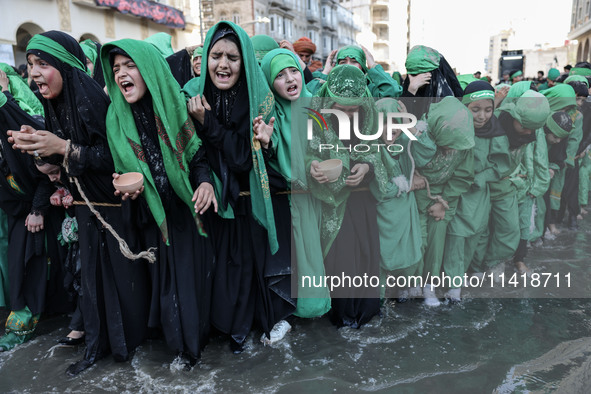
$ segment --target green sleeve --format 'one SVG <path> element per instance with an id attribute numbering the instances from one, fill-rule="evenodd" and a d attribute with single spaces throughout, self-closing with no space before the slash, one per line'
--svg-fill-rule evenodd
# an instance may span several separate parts
<path id="1" fill-rule="evenodd" d="M 566 151 L 567 155 L 567 159 L 565 161 L 567 165 L 573 167 L 575 163 L 574 164 L 574 159 L 577 153 L 581 141 L 583 136 L 583 131 L 582 127 L 583 123 L 583 118 L 581 114 L 577 110 L 577 115 L 574 123 L 574 127 L 568 138 L 568 142 Z"/>
<path id="2" fill-rule="evenodd" d="M 402 87 L 388 74 L 384 71 L 381 65 L 377 64 L 372 68 L 368 70 L 367 74 L 369 81 L 368 87 L 373 97 L 399 97 L 402 93 Z"/>
<path id="3" fill-rule="evenodd" d="M 510 171 L 511 165 L 511 159 L 509 153 L 509 144 L 506 136 L 500 136 L 489 139 L 488 151 L 486 157 L 486 166 L 479 172 L 475 173 L 475 184 L 482 186 L 486 183 L 499 181 L 501 179 Z"/>
<path id="4" fill-rule="evenodd" d="M 416 141 L 413 141 L 411 145 L 411 151 L 412 157 L 415 163 L 415 167 L 422 167 L 431 161 L 437 150 L 437 146 L 435 144 L 426 132 L 418 136 Z M 403 142 L 400 143 L 407 149 L 409 140 L 407 136 L 403 134 L 401 136 Z"/>
<path id="5" fill-rule="evenodd" d="M 322 71 L 314 71 L 312 74 L 314 78 L 317 78 L 326 81 L 326 80 L 328 77 L 328 75 L 323 73 Z"/>
<path id="6" fill-rule="evenodd" d="M 306 87 L 311 94 L 315 95 L 322 86 L 324 84 L 325 80 L 317 79 L 319 78 L 314 78 L 313 80 L 306 84 Z"/>
<path id="7" fill-rule="evenodd" d="M 474 180 L 474 157 L 473 148 L 462 152 L 464 159 L 456 168 L 453 174 L 444 187 L 442 193 L 442 198 L 450 204 L 454 204 L 459 199 L 460 195 L 468 191 Z"/>
<path id="8" fill-rule="evenodd" d="M 544 195 L 548 189 L 551 180 L 549 172 L 548 151 L 544 130 L 539 128 L 536 132 L 536 140 L 533 144 L 533 161 L 529 164 L 534 166 L 528 169 L 528 178 L 530 178 L 531 184 L 529 193 L 536 197 Z"/>

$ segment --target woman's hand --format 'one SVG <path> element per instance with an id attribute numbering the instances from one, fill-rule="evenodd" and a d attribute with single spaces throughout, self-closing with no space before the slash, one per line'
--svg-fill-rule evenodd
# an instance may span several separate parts
<path id="1" fill-rule="evenodd" d="M 445 209 L 444 205 L 440 202 L 433 204 L 427 211 L 429 215 L 435 218 L 435 221 L 439 221 L 444 219 L 445 217 Z"/>
<path id="2" fill-rule="evenodd" d="M 46 130 L 36 130 L 28 125 L 22 125 L 18 138 L 21 143 L 17 144 L 14 139 L 13 134 L 16 131 L 8 130 L 9 142 L 13 144 L 13 149 L 19 149 L 29 154 L 37 156 L 46 157 L 54 154 L 65 155 L 66 144 L 66 140 L 65 140 Z"/>
<path id="3" fill-rule="evenodd" d="M 67 195 L 63 197 L 62 202 L 63 207 L 66 209 L 73 205 L 74 199 L 72 195 L 71 194 L 67 194 Z"/>
<path id="4" fill-rule="evenodd" d="M 411 94 L 416 95 L 417 91 L 422 87 L 430 83 L 430 82 L 432 76 L 430 71 L 425 73 L 418 74 L 416 75 L 408 74 L 409 82 L 408 90 Z"/>
<path id="5" fill-rule="evenodd" d="M 370 168 L 368 164 L 364 163 L 355 164 L 351 170 L 351 174 L 346 180 L 346 185 L 352 187 L 358 186 L 362 181 L 364 177 L 369 171 Z"/>
<path id="6" fill-rule="evenodd" d="M 50 204 L 53 206 L 61 206 L 62 204 L 62 199 L 63 193 L 59 190 L 55 192 L 50 196 Z"/>
<path id="7" fill-rule="evenodd" d="M 310 172 L 311 176 L 319 183 L 322 184 L 328 182 L 328 179 L 320 169 L 319 161 L 315 160 L 311 162 Z"/>
<path id="8" fill-rule="evenodd" d="M 115 189 L 114 195 L 117 196 L 121 196 L 122 201 L 126 201 L 129 197 L 132 200 L 136 200 L 139 196 L 144 191 L 144 187 L 143 185 L 140 189 L 131 194 L 127 193 L 122 194 L 119 190 Z M 119 178 L 120 174 L 116 173 L 112 174 L 114 180 Z"/>
<path id="9" fill-rule="evenodd" d="M 4 71 L 0 70 L 0 92 L 7 91 L 8 91 L 9 83 L 9 79 L 7 75 Z"/>
<path id="10" fill-rule="evenodd" d="M 335 50 L 331 51 L 330 55 L 328 56 L 323 69 L 322 72 L 323 74 L 328 75 L 332 69 L 335 56 L 337 55 L 338 51 L 336 48 Z"/>
<path id="11" fill-rule="evenodd" d="M 253 129 L 256 139 L 259 140 L 264 149 L 268 149 L 271 138 L 273 132 L 273 128 L 275 120 L 275 116 L 270 119 L 269 125 L 266 124 L 261 116 L 257 116 L 253 121 Z"/>
<path id="12" fill-rule="evenodd" d="M 503 86 L 503 87 L 495 91 L 495 96 L 494 100 L 495 108 L 498 108 L 502 102 L 506 97 L 510 89 L 510 86 Z"/>
<path id="13" fill-rule="evenodd" d="M 362 44 L 361 47 L 366 57 L 366 61 L 368 69 L 375 67 L 376 63 L 373 56 L 369 50 L 365 47 Z"/>
<path id="14" fill-rule="evenodd" d="M 187 108 L 190 115 L 202 125 L 204 124 L 205 111 L 211 111 L 211 107 L 204 96 L 197 95 L 191 98 L 190 98 L 187 104 Z"/>
<path id="15" fill-rule="evenodd" d="M 426 188 L 426 179 L 422 176 L 419 174 L 415 172 L 413 176 L 412 184 L 410 190 L 411 191 L 418 190 Z"/>
<path id="16" fill-rule="evenodd" d="M 44 219 L 42 215 L 40 214 L 34 214 L 30 213 L 27 217 L 25 221 L 25 226 L 28 228 L 26 229 L 32 233 L 35 233 L 40 231 L 43 230 L 44 226 Z"/>
<path id="17" fill-rule="evenodd" d="M 214 212 L 218 213 L 218 204 L 215 195 L 213 187 L 210 183 L 206 182 L 202 182 L 199 186 L 195 191 L 193 196 L 192 201 L 195 202 L 194 208 L 196 213 L 202 214 L 206 212 L 209 207 L 213 204 L 214 208 Z"/>

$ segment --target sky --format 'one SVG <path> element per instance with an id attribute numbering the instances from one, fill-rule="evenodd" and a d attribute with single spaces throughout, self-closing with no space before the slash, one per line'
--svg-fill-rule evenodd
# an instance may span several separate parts
<path id="1" fill-rule="evenodd" d="M 442 53 L 451 65 L 461 73 L 472 73 L 478 70 L 484 71 L 484 58 L 488 57 L 489 43 L 490 37 L 510 28 L 516 32 L 514 41 L 517 47 L 508 49 L 533 49 L 536 44 L 550 44 L 551 47 L 564 45 L 570 26 L 572 7 L 572 0 L 412 0 L 411 23 L 411 46 L 419 44 L 430 46 Z M 400 3 L 407 0 L 392 0 Z"/>

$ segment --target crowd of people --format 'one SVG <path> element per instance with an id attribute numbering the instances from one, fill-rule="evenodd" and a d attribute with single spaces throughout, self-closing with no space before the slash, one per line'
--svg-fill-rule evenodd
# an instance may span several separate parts
<path id="1" fill-rule="evenodd" d="M 494 87 L 478 74 L 457 75 L 441 53 L 424 45 L 411 48 L 405 63 L 406 75 L 386 73 L 365 47 L 352 45 L 333 51 L 323 65 L 311 59 L 316 46 L 305 37 L 293 43 L 264 36 L 250 37 L 239 26 L 224 20 L 210 29 L 202 46 L 173 52 L 170 37 L 162 32 L 145 40 L 122 39 L 101 45 L 88 40 L 80 43 L 66 33 L 51 30 L 31 37 L 26 50 L 28 78 L 24 79 L 10 66 L 0 63 L 0 209 L 0 305 L 10 310 L 0 348 L 4 352 L 32 338 L 41 314 L 71 313 L 70 332 L 60 343 L 87 346 L 84 357 L 66 369 L 74 377 L 110 353 L 117 361 L 127 360 L 138 345 L 150 338 L 161 338 L 189 370 L 213 334 L 227 336 L 232 353 L 242 353 L 251 330 L 262 332 L 261 343 L 281 341 L 295 319 L 327 316 L 335 326 L 359 328 L 378 315 L 385 299 L 422 298 L 427 306 L 438 307 L 442 298 L 461 303 L 463 282 L 440 290 L 433 286 L 435 276 L 479 275 L 510 260 L 518 273 L 531 274 L 525 262 L 528 244 L 555 237 L 563 220 L 573 230 L 587 206 L 591 168 L 588 97 L 591 64 L 579 63 L 564 76 L 551 69 L 545 81 L 517 81 L 519 75 Z M 388 276 L 421 277 L 424 281 L 388 292 L 384 286 L 362 286 L 356 289 L 304 285 L 301 279 L 345 276 L 373 276 L 383 283 Z M 400 127 L 376 137 L 385 114 L 412 113 L 419 121 L 405 133 Z M 313 123 L 311 139 L 299 119 L 298 104 L 327 118 Z M 142 174 L 143 183 L 132 192 L 114 186 L 129 172 Z M 351 139 L 343 139 L 338 118 L 321 110 L 342 111 L 351 121 Z M 343 170 L 331 179 L 322 162 L 337 159 Z M 362 142 L 372 149 L 353 148 Z M 375 149 L 379 145 L 404 149 Z"/>

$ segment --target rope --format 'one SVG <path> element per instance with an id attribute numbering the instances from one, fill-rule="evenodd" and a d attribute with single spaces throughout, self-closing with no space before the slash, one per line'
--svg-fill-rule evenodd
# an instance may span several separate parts
<path id="1" fill-rule="evenodd" d="M 106 203 L 92 202 L 90 203 L 95 206 L 110 207 L 121 207 L 121 204 Z M 85 201 L 74 201 L 73 200 L 72 205 L 87 205 Z"/>
<path id="2" fill-rule="evenodd" d="M 155 247 L 150 247 L 147 251 L 143 251 L 138 254 L 133 254 L 125 240 L 120 237 L 110 224 L 106 222 L 99 212 L 96 210 L 83 191 L 77 177 L 70 177 L 71 182 L 73 180 L 81 196 L 90 210 L 119 243 L 119 248 L 124 257 L 133 260 L 145 259 L 152 264 L 157 260 L 154 252 L 158 249 Z M 71 144 L 71 140 L 67 140 L 63 164 L 66 172 L 69 172 L 67 159 Z M 112 206 L 110 205 L 100 205 L 103 206 Z"/>

